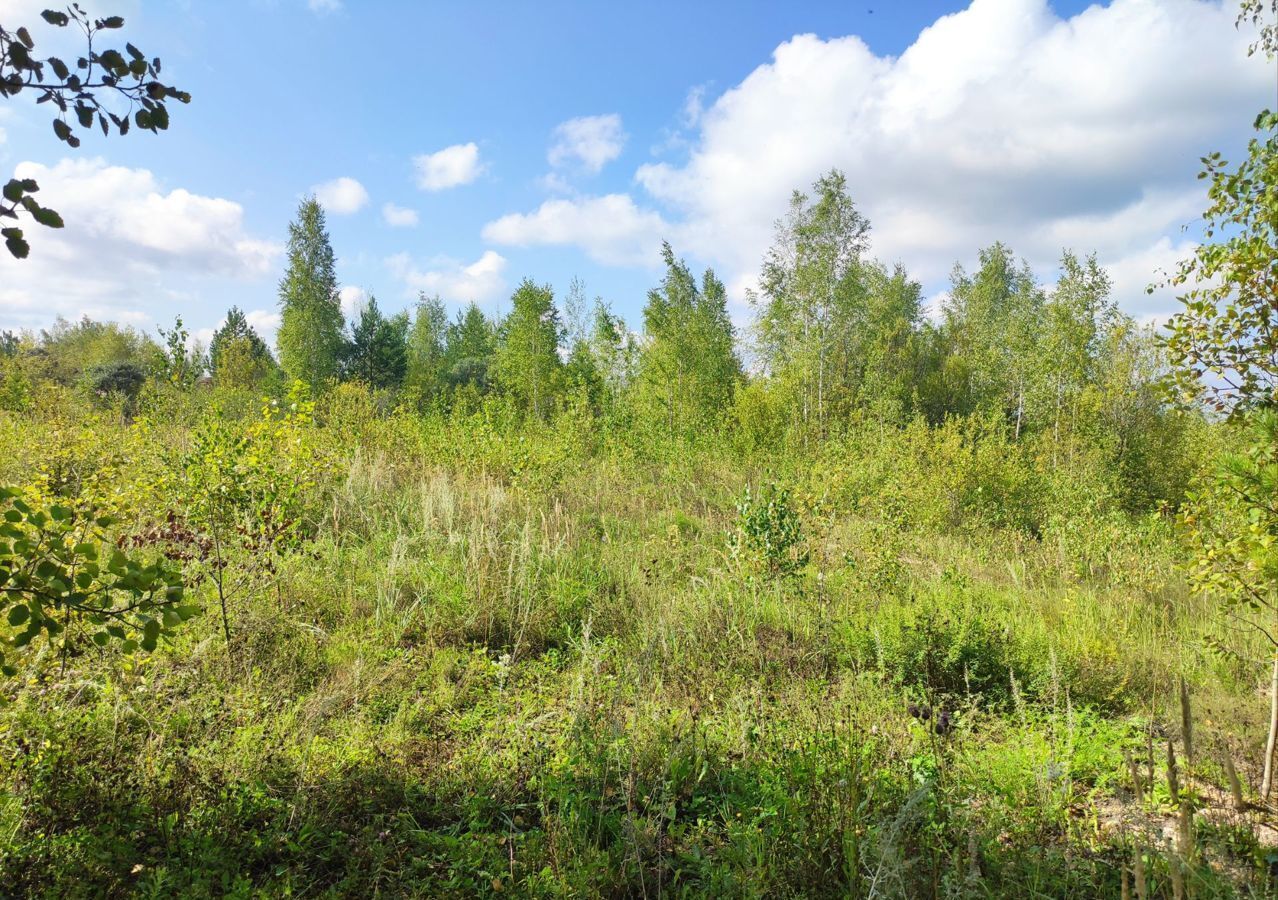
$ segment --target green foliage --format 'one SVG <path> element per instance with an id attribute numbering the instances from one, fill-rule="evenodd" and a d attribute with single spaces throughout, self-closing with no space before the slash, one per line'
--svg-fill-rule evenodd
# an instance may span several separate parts
<path id="1" fill-rule="evenodd" d="M 195 607 L 182 605 L 184 589 L 179 573 L 165 561 L 146 562 L 117 548 L 104 533 L 115 521 L 90 507 L 79 509 L 56 504 L 45 506 L 29 504 L 15 488 L 0 486 L 0 607 L 11 630 L 3 642 L 13 649 L 26 648 L 43 635 L 63 655 L 118 641 L 124 653 L 155 650 L 159 639 L 172 637 L 173 629 L 196 612 Z M 16 656 L 8 663 L 0 656 L 0 671 L 9 676 L 16 674 Z"/>
<path id="2" fill-rule="evenodd" d="M 766 372 L 742 373 L 723 286 L 709 271 L 698 281 L 667 247 L 665 279 L 649 296 L 642 339 L 574 282 L 560 318 L 550 289 L 525 281 L 501 324 L 472 304 L 449 321 L 437 299 L 388 322 L 373 303 L 355 323 L 345 385 L 297 354 L 292 369 L 309 375 L 283 399 L 260 401 L 262 349 L 236 309 L 213 343 L 214 386 L 197 392 L 146 384 L 125 417 L 73 389 L 96 364 L 154 367 L 165 352 L 137 333 L 88 321 L 0 342 L 0 369 L 23 378 L 0 418 L 0 480 L 28 485 L 14 529 L 119 516 L 120 528 L 92 523 L 101 583 L 123 615 L 139 584 L 162 602 L 177 576 L 192 601 L 221 608 L 171 634 L 173 652 L 128 658 L 90 652 L 94 639 L 73 618 L 56 637 L 73 640 L 60 666 L 2 686 L 0 770 L 0 882 L 14 895 L 597 896 L 1116 896 L 1135 839 L 1154 878 L 1184 863 L 1202 896 L 1262 894 L 1270 879 L 1250 822 L 1218 807 L 1198 810 L 1202 855 L 1178 860 L 1159 843 L 1167 812 L 1135 798 L 1123 750 L 1143 755 L 1152 734 L 1178 735 L 1179 701 L 1165 689 L 1183 676 L 1194 694 L 1197 800 L 1210 805 L 1228 752 L 1249 783 L 1264 740 L 1252 661 L 1271 651 L 1262 632 L 1220 628 L 1215 592 L 1233 615 L 1272 611 L 1276 422 L 1257 415 L 1252 433 L 1167 404 L 1156 388 L 1169 362 L 1151 334 L 1117 313 L 1096 260 L 1065 253 L 1055 289 L 1040 286 L 1001 244 L 987 250 L 976 273 L 959 272 L 944 322 L 922 322 L 919 289 L 906 272 L 863 258 L 866 228 L 836 172 L 797 200 L 779 234 L 763 306 Z M 321 210 L 304 204 L 284 288 L 288 344 L 343 333 Z M 1203 569 L 1186 583 L 1171 523 L 1177 513 L 1202 536 Z M 67 562 L 29 571 L 62 584 L 88 551 L 71 543 Z M 141 647 L 155 624 L 123 631 Z M 1204 632 L 1224 653 L 1200 653 Z"/>
<path id="3" fill-rule="evenodd" d="M 193 347 L 189 346 L 189 332 L 184 328 L 181 317 L 178 316 L 172 329 L 159 328 L 159 332 L 163 342 L 162 354 L 154 373 L 157 379 L 180 389 L 189 389 L 208 366 L 203 350 L 198 344 Z"/>
<path id="4" fill-rule="evenodd" d="M 736 532 L 730 535 L 730 544 L 734 552 L 748 554 L 758 561 L 770 576 L 787 576 L 796 574 L 808 563 L 810 555 L 806 548 L 801 519 L 791 500 L 789 491 L 773 482 L 767 482 L 756 495 L 747 487 L 743 497 L 736 503 L 737 517 Z"/>
<path id="5" fill-rule="evenodd" d="M 492 373 L 497 385 L 514 399 L 521 409 L 538 418 L 545 418 L 555 405 L 563 384 L 563 365 L 558 354 L 563 329 L 554 303 L 553 292 L 549 286 L 539 286 L 526 278 L 512 295 L 512 309 L 499 328 Z"/>
<path id="6" fill-rule="evenodd" d="M 901 387 L 910 368 L 907 336 L 919 323 L 919 288 L 899 269 L 892 275 L 862 259 L 868 243 L 869 223 L 853 205 L 843 173 L 832 171 L 814 183 L 812 197 L 795 191 L 786 218 L 778 222 L 775 242 L 764 261 L 755 331 L 765 365 L 789 396 L 797 436 L 820 438 L 828 432 L 830 423 L 846 416 L 858 400 L 894 417 L 903 412 Z"/>
<path id="7" fill-rule="evenodd" d="M 444 353 L 445 379 L 455 399 L 461 399 L 463 406 L 478 400 L 489 389 L 491 364 L 496 342 L 496 327 L 475 303 L 471 303 L 458 313 L 456 320 L 447 327 Z"/>
<path id="8" fill-rule="evenodd" d="M 1276 290 L 1273 262 L 1278 251 L 1278 113 L 1266 112 L 1258 116 L 1254 124 L 1258 135 L 1249 142 L 1248 157 L 1233 171 L 1217 152 L 1203 158 L 1205 168 L 1199 177 L 1208 181 L 1209 206 L 1204 213 L 1204 239 L 1189 259 L 1183 260 L 1169 282 L 1172 286 L 1187 288 L 1180 298 L 1184 308 L 1170 321 L 1168 341 L 1174 385 L 1182 396 L 1195 400 L 1202 394 L 1213 407 L 1226 412 L 1243 412 L 1258 405 L 1278 403 L 1278 311 L 1272 301 Z"/>
<path id="9" fill-rule="evenodd" d="M 0 354 L 0 410 L 7 410 L 11 412 L 21 412 L 29 410 L 34 400 L 34 385 L 26 370 L 21 357 L 21 345 L 15 340 L 8 351 Z"/>
<path id="10" fill-rule="evenodd" d="M 705 272 L 699 287 L 684 261 L 677 260 L 668 244 L 662 245 L 666 272 L 661 288 L 650 291 L 644 310 L 644 339 L 639 356 L 635 392 L 636 407 L 649 427 L 690 439 L 721 421 L 741 378 L 741 365 L 734 348 L 734 331 L 726 309 L 726 290 L 710 269 Z"/>
<path id="11" fill-rule="evenodd" d="M 94 322 L 85 317 L 74 324 L 59 318 L 51 328 L 40 332 L 38 339 L 19 351 L 19 357 L 27 361 L 32 376 L 67 386 L 83 383 L 86 372 L 101 367 L 127 364 L 145 373 L 152 371 L 160 365 L 162 350 L 147 336 L 131 328 L 111 323 Z"/>
<path id="12" fill-rule="evenodd" d="M 1192 496 L 1180 518 L 1195 551 L 1190 570 L 1190 581 L 1193 588 L 1219 599 L 1228 622 L 1260 632 L 1278 652 L 1278 411 L 1260 408 L 1245 418 L 1238 451 L 1223 455 L 1217 467 Z M 1228 645 L 1216 640 L 1215 647 L 1228 651 Z"/>
<path id="13" fill-rule="evenodd" d="M 34 54 L 35 42 L 28 27 L 0 28 L 0 98 L 13 97 L 27 90 L 35 94 L 35 103 L 51 102 L 57 113 L 52 123 L 55 136 L 73 149 L 81 145 L 75 129 L 99 128 L 108 136 L 113 126 L 119 135 L 127 134 L 131 120 L 139 128 L 158 133 L 169 125 L 168 100 L 190 103 L 191 95 L 159 80 L 162 61 L 148 58 L 130 42 L 122 49 L 103 49 L 101 32 L 121 29 L 125 22 L 119 15 L 92 19 L 75 3 L 64 11 L 45 10 L 41 16 L 46 24 L 63 29 L 74 24 L 87 41 L 87 50 L 74 70 L 58 57 L 40 58 Z M 40 188 L 34 179 L 12 179 L 4 186 L 0 206 L 0 218 L 17 219 L 20 211 L 28 214 L 36 223 L 49 228 L 62 228 L 64 223 L 58 212 L 40 205 L 33 196 Z M 4 227 L 0 232 L 11 255 L 18 259 L 27 258 L 31 249 L 20 227 Z M 118 116 L 103 105 L 102 98 L 110 94 L 125 99 L 134 115 Z"/>
<path id="14" fill-rule="evenodd" d="M 209 368 L 215 383 L 237 388 L 251 387 L 270 375 L 275 369 L 274 359 L 265 343 L 250 324 L 242 311 L 235 305 L 228 310 L 224 323 L 214 333 L 209 346 Z"/>
<path id="15" fill-rule="evenodd" d="M 407 337 L 405 383 L 405 391 L 417 406 L 424 407 L 444 391 L 446 370 L 445 353 L 445 343 L 448 330 L 447 314 L 439 297 L 429 298 L 423 295 L 419 299 L 415 315 Z"/>
<path id="16" fill-rule="evenodd" d="M 225 639 L 231 642 L 230 606 L 275 577 L 280 559 L 299 548 L 308 535 L 307 498 L 323 465 L 309 438 L 314 408 L 301 384 L 295 383 L 286 406 L 272 400 L 265 403 L 257 420 L 241 426 L 215 415 L 206 418 L 191 434 L 191 449 L 179 459 L 172 498 L 181 516 L 181 545 L 199 544 L 199 553 L 189 559 L 196 577 L 210 579 L 216 588 Z M 162 532 L 158 537 L 173 542 L 173 536 Z"/>
<path id="17" fill-rule="evenodd" d="M 96 396 L 105 400 L 122 398 L 129 404 L 136 400 L 147 380 L 147 372 L 135 363 L 129 362 L 116 362 L 97 365 L 85 372 L 85 384 Z"/>
<path id="18" fill-rule="evenodd" d="M 366 305 L 360 310 L 359 317 L 352 330 L 351 340 L 344 350 L 342 371 L 344 379 L 357 381 L 374 388 L 396 388 L 403 382 L 408 368 L 408 338 L 409 320 L 406 313 L 386 318 L 379 310 L 375 297 L 370 297 Z"/>
<path id="19" fill-rule="evenodd" d="M 301 201 L 296 219 L 289 227 L 286 273 L 279 286 L 281 323 L 277 338 L 280 364 L 290 379 L 305 382 L 314 391 L 326 382 L 338 376 L 344 342 L 343 333 L 344 323 L 335 271 L 335 259 L 326 228 L 324 211 L 315 198 L 311 197 Z"/>

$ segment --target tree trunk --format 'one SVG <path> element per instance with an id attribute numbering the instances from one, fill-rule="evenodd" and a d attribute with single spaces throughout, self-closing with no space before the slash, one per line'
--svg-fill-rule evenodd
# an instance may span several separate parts
<path id="1" fill-rule="evenodd" d="M 1278 744 L 1278 656 L 1276 656 L 1273 663 L 1270 692 L 1271 701 L 1270 724 L 1266 747 L 1261 790 L 1261 799 L 1263 803 L 1268 801 L 1273 779 L 1273 766 L 1275 749 Z"/>

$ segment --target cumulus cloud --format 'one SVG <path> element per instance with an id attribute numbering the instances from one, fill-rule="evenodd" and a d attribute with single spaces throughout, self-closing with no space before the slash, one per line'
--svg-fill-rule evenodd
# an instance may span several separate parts
<path id="1" fill-rule="evenodd" d="M 552 167 L 578 167 L 589 174 L 597 174 L 609 162 L 620 156 L 627 138 L 623 130 L 621 116 L 614 114 L 578 117 L 565 121 L 557 126 L 553 134 L 554 141 L 548 153 L 548 160 Z"/>
<path id="2" fill-rule="evenodd" d="M 498 244 L 524 247 L 538 245 L 578 245 L 593 259 L 604 264 L 621 265 L 650 265 L 659 262 L 660 243 L 670 228 L 658 213 L 639 209 L 631 197 L 623 193 L 571 200 L 559 199 L 546 201 L 534 212 L 527 214 L 509 214 L 487 224 L 482 233 L 485 240 Z"/>
<path id="3" fill-rule="evenodd" d="M 109 165 L 101 159 L 64 160 L 51 167 L 26 161 L 17 166 L 15 176 L 39 181 L 41 202 L 61 212 L 67 227 L 56 231 L 24 223 L 32 246 L 30 258 L 20 261 L 0 252 L 0 327 L 34 327 L 47 324 L 56 315 L 75 317 L 82 315 L 145 323 L 161 317 L 142 311 L 150 305 L 190 300 L 189 282 L 210 279 L 246 280 L 269 275 L 283 249 L 278 244 L 248 235 L 243 226 L 243 207 L 230 200 L 198 195 L 180 188 L 165 192 L 151 171 Z"/>
<path id="4" fill-rule="evenodd" d="M 254 309 L 245 313 L 246 322 L 272 347 L 275 341 L 275 336 L 281 324 L 282 318 L 281 314 L 275 310 Z"/>
<path id="5" fill-rule="evenodd" d="M 1168 240 L 1205 205 L 1195 176 L 1203 152 L 1242 146 L 1255 113 L 1271 98 L 1272 70 L 1246 53 L 1247 36 L 1233 28 L 1234 7 L 1200 0 L 1114 0 L 1062 19 L 1045 0 L 974 0 L 969 8 L 934 22 L 898 57 L 876 56 L 859 37 L 796 36 L 777 47 L 771 59 L 717 98 L 697 97 L 683 112 L 697 123 L 686 162 L 645 164 L 635 173 L 653 208 L 615 198 L 630 221 L 652 220 L 661 211 L 676 249 L 717 265 L 730 282 L 757 269 L 791 193 L 836 166 L 847 174 L 851 194 L 873 223 L 874 252 L 889 261 L 900 260 L 932 290 L 940 289 L 953 262 L 975 260 L 977 248 L 1002 239 L 1045 275 L 1052 273 L 1063 244 L 1081 252 L 1097 250 L 1103 263 L 1123 266 L 1120 299 L 1128 305 L 1146 303 L 1142 266 L 1179 245 Z M 583 198 L 523 216 L 506 216 L 494 238 L 538 219 L 552 224 L 587 220 L 599 198 Z M 643 228 L 623 229 L 606 256 L 628 260 L 649 237 Z M 560 228 L 555 234 L 599 259 L 599 238 L 586 229 Z"/>
<path id="6" fill-rule="evenodd" d="M 347 285 L 339 289 L 339 296 L 341 309 L 348 323 L 358 317 L 368 303 L 369 295 L 362 287 Z"/>
<path id="7" fill-rule="evenodd" d="M 461 302 L 469 301 L 484 302 L 501 296 L 506 288 L 504 274 L 508 260 L 490 249 L 474 262 L 469 264 L 443 257 L 432 260 L 426 269 L 419 267 L 408 254 L 402 253 L 388 258 L 385 263 L 392 273 L 404 284 L 407 294 L 412 295 L 420 292 L 430 295 L 438 295 L 446 300 Z"/>
<path id="8" fill-rule="evenodd" d="M 370 199 L 367 191 L 359 181 L 349 177 L 341 177 L 313 187 L 312 192 L 327 212 L 336 215 L 346 215 L 355 213 L 364 207 Z"/>
<path id="9" fill-rule="evenodd" d="M 413 227 L 419 223 L 419 217 L 417 212 L 410 208 L 401 207 L 387 201 L 382 208 L 383 220 L 392 227 Z"/>
<path id="10" fill-rule="evenodd" d="M 480 160 L 479 147 L 473 142 L 453 145 L 433 153 L 418 155 L 413 160 L 417 175 L 417 184 L 423 190 L 438 191 L 468 184 L 476 180 L 486 168 Z"/>
<path id="11" fill-rule="evenodd" d="M 4 21 L 14 27 L 21 25 L 30 27 L 35 25 L 42 24 L 39 19 L 40 12 L 51 7 L 60 8 L 55 4 L 50 4 L 42 0 L 0 0 L 0 16 L 4 16 Z"/>

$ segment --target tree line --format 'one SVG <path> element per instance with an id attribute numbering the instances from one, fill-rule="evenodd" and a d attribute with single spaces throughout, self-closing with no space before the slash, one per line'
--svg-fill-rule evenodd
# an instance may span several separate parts
<path id="1" fill-rule="evenodd" d="M 664 276 L 648 294 L 637 333 L 599 297 L 589 303 L 579 281 L 559 301 L 552 287 L 526 278 L 512 293 L 508 314 L 494 319 L 472 302 L 450 317 L 440 298 L 421 296 L 413 309 L 388 316 L 372 296 L 346 322 L 322 207 L 313 198 L 304 200 L 290 229 L 287 270 L 281 282 L 277 358 L 236 307 L 231 309 L 209 346 L 208 369 L 215 383 L 247 388 L 274 377 L 306 382 L 315 392 L 338 380 L 394 392 L 401 402 L 420 409 L 469 407 L 490 395 L 503 395 L 524 414 L 544 420 L 571 402 L 600 415 L 648 422 L 669 434 L 693 436 L 734 419 L 741 427 L 807 444 L 822 441 L 856 421 L 901 422 L 920 415 L 934 424 L 955 416 L 996 416 L 1018 438 L 1048 432 L 1059 441 L 1072 434 L 1106 432 L 1125 444 L 1156 427 L 1168 408 L 1156 385 L 1166 366 L 1154 334 L 1119 311 L 1111 296 L 1111 279 L 1094 257 L 1063 251 L 1058 282 L 1049 288 L 1004 243 L 986 247 L 973 272 L 956 265 L 942 310 L 929 317 L 918 284 L 901 265 L 889 267 L 867 255 L 870 224 L 855 206 L 844 175 L 834 170 L 792 198 L 763 264 L 751 327 L 739 335 L 728 312 L 725 286 L 710 268 L 698 277 L 667 243 L 663 248 Z"/>

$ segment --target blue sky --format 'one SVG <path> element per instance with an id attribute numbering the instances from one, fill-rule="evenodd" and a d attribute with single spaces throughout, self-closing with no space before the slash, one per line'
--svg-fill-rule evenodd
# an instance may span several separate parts
<path id="1" fill-rule="evenodd" d="M 292 0 L 164 3 L 123 0 L 90 12 L 126 16 L 125 38 L 163 59 L 165 76 L 194 95 L 163 136 L 89 137 L 72 153 L 53 137 L 44 109 L 21 99 L 0 112 L 0 168 L 36 175 L 69 224 L 62 234 L 34 231 L 32 260 L 0 262 L 0 327 L 44 327 L 58 314 L 116 318 L 148 329 L 178 314 L 204 335 L 234 302 L 270 331 L 287 224 L 303 194 L 320 189 L 349 302 L 374 291 L 385 309 L 405 308 L 420 289 L 440 293 L 454 306 L 473 298 L 494 312 L 525 275 L 564 291 L 574 275 L 636 324 L 664 237 L 697 266 L 713 265 L 730 285 L 737 321 L 749 319 L 743 300 L 788 193 L 838 165 L 875 229 L 875 254 L 905 264 L 935 298 L 955 261 L 971 262 L 982 245 L 1002 238 L 1050 281 L 1060 248 L 1099 252 L 1128 311 L 1147 318 L 1167 313 L 1170 298 L 1144 296 L 1143 285 L 1190 248 L 1202 187 L 1194 178 L 1200 154 L 1242 147 L 1253 115 L 1274 98 L 1267 64 L 1245 58 L 1246 37 L 1233 29 L 1233 6 L 1195 0 L 1119 0 L 1106 5 L 1031 0 L 823 3 L 431 3 Z M 48 1 L 0 0 L 0 23 L 33 23 Z"/>

